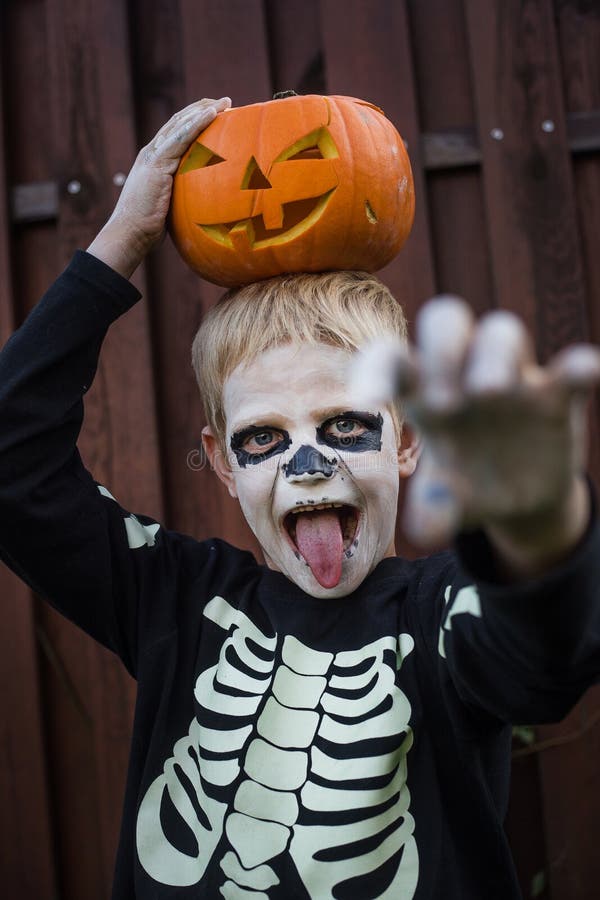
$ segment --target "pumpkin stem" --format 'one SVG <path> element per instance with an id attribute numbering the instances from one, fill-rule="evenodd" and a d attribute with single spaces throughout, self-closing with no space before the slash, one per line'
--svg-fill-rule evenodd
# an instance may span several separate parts
<path id="1" fill-rule="evenodd" d="M 293 90 L 285 90 L 287 91 L 276 92 L 273 96 L 273 100 L 281 99 L 293 96 L 299 96 L 298 93 Z"/>

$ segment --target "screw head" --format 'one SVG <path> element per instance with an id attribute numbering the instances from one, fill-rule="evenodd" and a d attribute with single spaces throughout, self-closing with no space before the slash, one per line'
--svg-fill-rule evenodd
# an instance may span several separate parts
<path id="1" fill-rule="evenodd" d="M 541 123 L 541 127 L 544 132 L 549 133 L 553 132 L 555 129 L 555 122 L 550 119 L 546 119 Z"/>
<path id="2" fill-rule="evenodd" d="M 504 133 L 501 128 L 495 127 L 490 132 L 491 138 L 497 141 L 501 141 L 504 137 Z"/>
<path id="3" fill-rule="evenodd" d="M 114 185 L 118 187 L 122 187 L 126 180 L 126 176 L 123 172 L 118 172 L 113 175 L 112 181 Z"/>
<path id="4" fill-rule="evenodd" d="M 67 192 L 71 195 L 75 195 L 81 192 L 82 188 L 81 182 L 75 179 L 73 179 L 68 182 L 67 187 Z"/>

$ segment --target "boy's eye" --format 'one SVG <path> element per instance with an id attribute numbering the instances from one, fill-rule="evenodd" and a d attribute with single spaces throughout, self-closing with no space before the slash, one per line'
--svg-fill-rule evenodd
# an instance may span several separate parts
<path id="1" fill-rule="evenodd" d="M 263 446 L 267 445 L 272 441 L 273 437 L 271 432 L 265 431 L 267 432 L 262 432 L 254 436 L 254 440 L 258 445 Z"/>
<path id="2" fill-rule="evenodd" d="M 347 411 L 327 420 L 317 428 L 317 443 L 321 443 L 331 447 L 345 450 L 351 452 L 362 452 L 381 449 L 381 440 L 383 421 L 381 413 Z"/>
<path id="3" fill-rule="evenodd" d="M 250 454 L 263 453 L 279 443 L 283 440 L 283 436 L 280 431 L 266 429 L 249 435 L 242 444 L 243 449 Z"/>
<path id="4" fill-rule="evenodd" d="M 286 430 L 257 425 L 251 425 L 236 432 L 231 437 L 230 446 L 235 455 L 240 466 L 244 468 L 248 465 L 255 465 L 274 455 L 282 453 L 291 445 L 291 438 Z"/>
<path id="5" fill-rule="evenodd" d="M 336 441 L 340 446 L 351 445 L 368 430 L 364 424 L 354 419 L 346 418 L 341 418 L 330 421 L 325 427 L 324 430 L 325 435 L 336 439 Z"/>

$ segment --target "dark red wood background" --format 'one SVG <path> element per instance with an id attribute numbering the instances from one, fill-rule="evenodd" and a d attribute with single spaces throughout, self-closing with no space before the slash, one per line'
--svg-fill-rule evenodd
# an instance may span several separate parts
<path id="1" fill-rule="evenodd" d="M 497 306 L 518 311 L 533 330 L 541 359 L 571 340 L 600 339 L 600 9 L 598 0 L 161 0 L 4 0 L 0 8 L 0 343 L 4 342 L 78 247 L 85 247 L 111 210 L 136 151 L 175 110 L 201 96 L 231 95 L 236 105 L 267 99 L 275 90 L 355 95 L 380 104 L 407 140 L 416 179 L 418 210 L 413 234 L 401 256 L 382 273 L 413 321 L 418 305 L 434 292 L 463 294 L 479 313 Z M 0 567 L 2 626 L 0 630 L 0 882 L 5 897 L 101 900 L 109 894 L 128 748 L 134 686 L 117 661 L 40 602 L 5 568 Z M 215 533 L 256 550 L 237 508 L 196 455 L 203 417 L 189 364 L 189 344 L 203 313 L 220 292 L 190 274 L 167 242 L 135 277 L 146 298 L 110 331 L 95 384 L 87 399 L 82 451 L 91 470 L 129 508 L 156 516 L 167 525 L 203 538 Z M 600 894 L 600 691 L 594 688 L 564 722 L 516 737 L 512 797 L 507 825 L 526 899 L 595 900 Z M 600 476 L 596 400 L 592 417 L 592 473 Z"/>

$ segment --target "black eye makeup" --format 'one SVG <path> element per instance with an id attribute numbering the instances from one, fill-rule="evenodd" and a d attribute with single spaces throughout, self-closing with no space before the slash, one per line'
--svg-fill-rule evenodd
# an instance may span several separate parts
<path id="1" fill-rule="evenodd" d="M 232 436 L 230 442 L 231 449 L 234 453 L 241 468 L 245 468 L 248 465 L 255 465 L 277 454 L 283 453 L 291 444 L 291 439 L 288 432 L 283 429 L 277 429 L 266 426 L 251 425 L 236 432 Z"/>
<path id="2" fill-rule="evenodd" d="M 345 411 L 328 419 L 317 428 L 317 443 L 326 445 L 336 449 L 352 452 L 365 452 L 371 450 L 381 450 L 383 418 L 379 412 L 375 415 L 367 412 L 351 411 Z"/>

